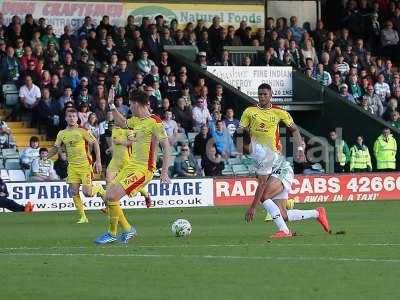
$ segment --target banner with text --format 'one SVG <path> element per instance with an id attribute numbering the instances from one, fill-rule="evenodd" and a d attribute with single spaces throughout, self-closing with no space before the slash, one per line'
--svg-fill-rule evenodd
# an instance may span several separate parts
<path id="1" fill-rule="evenodd" d="M 293 96 L 292 83 L 292 67 L 281 67 L 253 66 L 249 67 L 245 66 L 208 66 L 207 71 L 256 100 L 258 100 L 258 86 L 263 83 L 267 83 L 272 86 L 273 97 L 275 101 L 291 101 Z"/>
<path id="2" fill-rule="evenodd" d="M 177 207 L 190 207 L 213 206 L 213 179 L 210 178 L 200 179 L 182 179 L 172 180 L 172 184 L 163 184 L 158 180 L 154 180 L 149 183 L 147 188 L 153 202 L 152 206 L 156 208 Z M 9 198 L 23 205 L 30 200 L 34 206 L 34 211 L 59 211 L 74 210 L 75 208 L 69 193 L 67 184 L 64 182 L 6 182 L 9 193 Z M 122 209 L 137 208 L 146 208 L 143 196 L 138 195 L 130 198 L 126 196 L 120 201 Z M 98 197 L 85 197 L 81 194 L 85 209 L 100 209 L 104 207 L 102 199 Z"/>
<path id="3" fill-rule="evenodd" d="M 0 11 L 3 13 L 5 24 L 9 23 L 14 15 L 17 15 L 23 18 L 29 13 L 33 15 L 34 19 L 37 20 L 42 17 L 46 19 L 46 24 L 52 25 L 57 35 L 63 34 L 65 25 L 69 25 L 74 29 L 78 29 L 82 24 L 85 16 L 90 16 L 94 24 L 99 24 L 104 15 L 108 15 L 110 18 L 110 23 L 114 25 L 121 25 L 125 24 L 124 8 L 122 3 L 102 2 L 48 1 L 17 1 L 13 0 L 5 1 L 0 0 Z"/>
<path id="4" fill-rule="evenodd" d="M 126 3 L 125 5 L 126 15 L 134 15 L 136 23 L 140 23 L 143 16 L 148 16 L 152 21 L 156 15 L 163 15 L 168 25 L 172 19 L 176 19 L 181 26 L 183 26 L 187 23 L 191 22 L 196 24 L 197 20 L 201 19 L 206 22 L 207 27 L 211 24 L 214 16 L 219 16 L 223 25 L 232 25 L 238 28 L 240 21 L 245 20 L 249 26 L 260 28 L 264 27 L 264 5 L 235 5 L 213 4 L 204 4 L 182 3 L 178 4 L 160 3 Z"/>
<path id="5" fill-rule="evenodd" d="M 400 199 L 400 173 L 370 173 L 366 174 L 357 174 L 313 176 L 296 176 L 292 185 L 292 191 L 290 196 L 297 202 L 303 203 L 312 202 L 328 202 L 349 201 L 372 200 L 391 200 Z M 214 189 L 214 206 L 235 205 L 246 205 L 250 204 L 254 197 L 257 186 L 257 182 L 256 178 L 241 178 L 233 179 L 228 178 L 224 179 L 216 179 Z"/>

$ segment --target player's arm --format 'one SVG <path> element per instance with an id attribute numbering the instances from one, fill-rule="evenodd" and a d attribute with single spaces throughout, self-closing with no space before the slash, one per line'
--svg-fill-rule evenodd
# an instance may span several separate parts
<path id="1" fill-rule="evenodd" d="M 50 158 L 59 153 L 60 152 L 62 143 L 61 133 L 60 131 L 57 135 L 56 140 L 54 145 L 48 152 L 48 158 Z"/>
<path id="2" fill-rule="evenodd" d="M 246 213 L 245 218 L 246 222 L 251 222 L 254 218 L 257 205 L 262 199 L 266 186 L 267 176 L 259 176 L 258 179 L 258 187 L 257 187 L 255 195 L 251 204 Z"/>
<path id="3" fill-rule="evenodd" d="M 95 154 L 96 158 L 95 163 L 95 170 L 97 173 L 101 173 L 102 169 L 101 156 L 100 148 L 99 144 L 97 140 L 96 140 L 91 143 L 93 147 Z"/>

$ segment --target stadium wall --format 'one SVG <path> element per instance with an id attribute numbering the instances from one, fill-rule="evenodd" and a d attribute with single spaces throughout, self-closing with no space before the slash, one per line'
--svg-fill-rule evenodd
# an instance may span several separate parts
<path id="1" fill-rule="evenodd" d="M 343 174 L 312 176 L 296 176 L 293 182 L 291 197 L 298 203 L 334 202 L 382 200 L 394 200 L 400 198 L 400 172 L 387 173 Z M 256 178 L 235 177 L 237 178 L 208 178 L 174 179 L 171 184 L 163 184 L 158 180 L 153 180 L 147 187 L 155 208 L 182 207 L 222 206 L 239 205 L 247 205 L 252 201 L 257 185 Z M 75 209 L 65 182 L 6 182 L 11 198 L 22 205 L 31 200 L 35 212 L 48 211 L 66 211 Z M 143 197 L 136 196 L 131 198 L 125 197 L 120 201 L 123 209 L 146 208 Z M 98 197 L 89 198 L 81 195 L 86 209 L 91 210 L 97 210 L 104 207 L 102 199 Z"/>

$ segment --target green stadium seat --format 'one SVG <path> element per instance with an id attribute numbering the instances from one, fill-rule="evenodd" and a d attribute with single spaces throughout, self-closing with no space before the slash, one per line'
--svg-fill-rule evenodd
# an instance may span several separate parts
<path id="1" fill-rule="evenodd" d="M 238 165 L 242 164 L 242 161 L 240 157 L 237 157 L 233 158 L 229 158 L 227 161 L 229 165 Z"/>
<path id="2" fill-rule="evenodd" d="M 9 170 L 19 170 L 21 169 L 20 162 L 19 158 L 6 158 L 5 161 L 5 168 Z"/>
<path id="3" fill-rule="evenodd" d="M 247 166 L 245 165 L 232 165 L 232 169 L 235 176 L 245 175 L 249 175 L 249 170 Z"/>
<path id="4" fill-rule="evenodd" d="M 223 170 L 222 171 L 222 175 L 225 176 L 230 176 L 234 175 L 233 170 L 231 165 L 227 164 L 225 164 L 225 166 Z"/>
<path id="5" fill-rule="evenodd" d="M 2 149 L 2 156 L 4 159 L 17 158 L 19 159 L 19 154 L 17 150 L 12 148 L 8 148 L 10 149 Z"/>
<path id="6" fill-rule="evenodd" d="M 8 170 L 10 181 L 26 181 L 26 179 L 24 171 L 20 170 Z"/>

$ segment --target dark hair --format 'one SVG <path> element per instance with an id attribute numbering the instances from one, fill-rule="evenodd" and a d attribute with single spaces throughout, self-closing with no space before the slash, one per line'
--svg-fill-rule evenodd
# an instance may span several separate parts
<path id="1" fill-rule="evenodd" d="M 29 141 L 30 145 L 32 142 L 39 142 L 39 138 L 37 136 L 32 136 L 30 139 L 30 143 Z"/>
<path id="2" fill-rule="evenodd" d="M 149 99 L 148 95 L 143 92 L 138 91 L 131 94 L 130 101 L 140 103 L 138 104 L 144 105 L 148 105 L 149 101 Z"/>
<path id="3" fill-rule="evenodd" d="M 46 152 L 48 152 L 48 149 L 44 147 L 39 149 L 39 153 Z"/>
<path id="4" fill-rule="evenodd" d="M 77 115 L 78 111 L 77 112 L 76 108 L 72 107 L 71 108 L 67 108 L 65 112 L 65 115 L 69 113 L 76 113 Z"/>
<path id="5" fill-rule="evenodd" d="M 270 85 L 266 83 L 261 83 L 263 84 L 259 85 L 258 89 L 266 89 L 270 91 L 272 90 L 271 86 Z"/>

